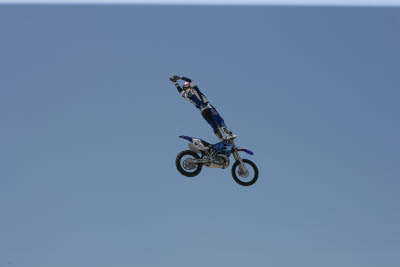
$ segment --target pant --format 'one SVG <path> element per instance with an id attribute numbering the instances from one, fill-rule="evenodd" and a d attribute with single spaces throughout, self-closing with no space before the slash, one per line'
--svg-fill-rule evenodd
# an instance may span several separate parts
<path id="1" fill-rule="evenodd" d="M 214 107 L 213 107 L 203 110 L 202 115 L 203 117 L 212 128 L 214 132 L 215 133 L 217 133 L 219 131 L 218 127 L 226 126 L 225 125 L 224 121 L 221 117 L 217 111 Z"/>

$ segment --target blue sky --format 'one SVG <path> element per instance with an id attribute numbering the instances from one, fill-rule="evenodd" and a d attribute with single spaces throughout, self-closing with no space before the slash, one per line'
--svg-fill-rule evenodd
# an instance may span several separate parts
<path id="1" fill-rule="evenodd" d="M 239 266 L 370 267 L 374 266 L 396 267 L 400 265 L 399 162 L 399 75 L 400 63 L 399 8 L 271 7 L 95 6 L 3 5 L 0 9 L 1 57 L 0 72 L 0 161 L 0 266 L 36 267 L 131 266 Z M 168 77 L 174 74 L 192 77 L 238 137 L 236 143 L 255 152 L 251 158 L 260 168 L 260 177 L 256 184 L 247 188 L 237 185 L 231 177 L 230 170 L 204 169 L 198 177 L 189 179 L 180 175 L 174 165 L 175 156 L 187 147 L 186 142 L 176 137 L 183 134 L 200 137 L 210 142 L 217 141 L 211 129 L 192 105 L 180 97 Z"/>
<path id="2" fill-rule="evenodd" d="M 63 3 L 61 4 L 70 3 L 76 3 L 80 4 L 84 3 L 89 4 L 150 4 L 175 5 L 247 5 L 298 5 L 302 6 L 305 5 L 322 6 L 326 5 L 331 6 L 400 6 L 400 0 L 111 0 L 113 1 L 107 0 L 0 0 L 0 3 L 12 3 L 10 4 L 21 3 L 25 4 L 32 3 L 48 3 L 54 4 Z"/>

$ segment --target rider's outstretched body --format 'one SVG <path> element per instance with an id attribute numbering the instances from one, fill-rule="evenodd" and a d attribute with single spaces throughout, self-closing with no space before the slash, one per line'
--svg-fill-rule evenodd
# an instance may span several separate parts
<path id="1" fill-rule="evenodd" d="M 219 129 L 223 132 L 227 139 L 232 139 L 236 138 L 236 135 L 232 135 L 232 131 L 228 130 L 223 119 L 221 117 L 217 111 L 209 102 L 205 96 L 201 92 L 191 79 L 185 77 L 174 75 L 170 80 L 174 83 L 177 88 L 178 92 L 187 100 L 195 105 L 200 111 L 204 119 L 209 123 L 217 137 L 222 141 L 224 138 Z M 185 81 L 182 89 L 176 80 L 181 80 Z"/>

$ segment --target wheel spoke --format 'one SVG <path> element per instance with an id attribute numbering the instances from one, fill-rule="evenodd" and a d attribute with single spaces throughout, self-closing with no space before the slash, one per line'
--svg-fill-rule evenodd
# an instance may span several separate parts
<path id="1" fill-rule="evenodd" d="M 232 168 L 232 175 L 235 181 L 241 185 L 246 186 L 253 185 L 258 178 L 258 170 L 255 164 L 249 160 L 248 159 L 244 159 L 242 160 L 243 164 L 243 166 L 240 161 L 236 161 Z"/>
<path id="2" fill-rule="evenodd" d="M 195 152 L 188 150 L 179 153 L 176 159 L 176 166 L 179 172 L 183 175 L 189 177 L 193 177 L 199 174 L 202 168 L 202 164 L 197 164 L 193 161 L 200 158 Z"/>
<path id="3" fill-rule="evenodd" d="M 245 179 L 254 177 L 254 170 L 250 164 L 244 162 L 243 165 L 244 168 L 242 168 L 239 164 L 237 175 Z"/>
<path id="4" fill-rule="evenodd" d="M 188 158 L 184 160 L 183 159 L 182 165 L 184 169 L 188 170 L 192 170 L 196 168 L 196 164 L 194 164 L 192 163 L 194 159 L 195 158 L 190 157 Z"/>

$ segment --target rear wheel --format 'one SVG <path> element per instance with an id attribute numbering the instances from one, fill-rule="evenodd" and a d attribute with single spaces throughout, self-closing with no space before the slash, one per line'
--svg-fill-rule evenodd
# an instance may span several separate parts
<path id="1" fill-rule="evenodd" d="M 257 181 L 258 177 L 258 169 L 256 165 L 251 161 L 247 159 L 243 159 L 243 164 L 245 168 L 245 170 L 242 169 L 240 165 L 240 161 L 236 161 L 233 165 L 232 168 L 232 175 L 235 181 L 239 184 L 243 186 L 249 186 L 253 184 Z"/>
<path id="2" fill-rule="evenodd" d="M 200 159 L 200 157 L 194 152 L 190 150 L 186 150 L 181 152 L 177 155 L 176 162 L 176 167 L 181 174 L 187 177 L 193 177 L 199 174 L 200 173 L 203 166 L 203 164 L 195 164 L 191 162 L 195 159 Z"/>

